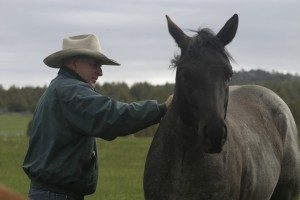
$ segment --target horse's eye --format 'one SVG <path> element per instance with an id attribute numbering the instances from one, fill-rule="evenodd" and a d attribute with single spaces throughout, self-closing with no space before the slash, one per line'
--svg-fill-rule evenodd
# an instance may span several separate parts
<path id="1" fill-rule="evenodd" d="M 230 81 L 230 78 L 225 80 L 225 85 L 228 85 Z"/>
<path id="2" fill-rule="evenodd" d="M 227 85 L 230 81 L 233 74 L 232 75 L 232 71 L 227 71 L 229 72 L 226 72 L 224 76 L 225 84 Z"/>

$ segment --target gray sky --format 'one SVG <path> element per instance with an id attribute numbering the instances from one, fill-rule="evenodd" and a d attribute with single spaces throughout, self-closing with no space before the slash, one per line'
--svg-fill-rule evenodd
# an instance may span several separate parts
<path id="1" fill-rule="evenodd" d="M 256 1 L 232 0 L 120 0 L 22 0 L 0 0 L 0 84 L 6 88 L 12 85 L 21 86 L 48 85 L 51 79 L 55 77 L 57 70 L 45 66 L 42 61 L 46 56 L 61 49 L 62 39 L 67 36 L 91 33 L 98 35 L 103 50 L 105 54 L 122 64 L 120 67 L 103 66 L 104 76 L 98 79 L 99 83 L 115 81 L 119 82 L 123 81 L 129 84 L 136 82 L 148 81 L 154 84 L 162 84 L 166 82 L 174 82 L 175 72 L 169 69 L 170 60 L 178 50 L 175 43 L 168 32 L 165 16 L 166 14 L 189 35 L 193 34 L 189 29 L 197 29 L 201 27 L 209 27 L 216 33 L 235 12 L 239 15 L 239 27 L 235 39 L 226 47 L 238 63 L 233 65 L 235 70 L 244 69 L 264 69 L 269 71 L 274 70 L 282 72 L 300 73 L 300 0 L 260 0 Z"/>

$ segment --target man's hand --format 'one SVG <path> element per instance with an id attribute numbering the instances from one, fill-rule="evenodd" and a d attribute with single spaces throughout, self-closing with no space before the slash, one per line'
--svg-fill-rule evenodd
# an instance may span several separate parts
<path id="1" fill-rule="evenodd" d="M 168 110 L 171 104 L 172 104 L 173 94 L 169 96 L 165 102 L 165 104 Z"/>

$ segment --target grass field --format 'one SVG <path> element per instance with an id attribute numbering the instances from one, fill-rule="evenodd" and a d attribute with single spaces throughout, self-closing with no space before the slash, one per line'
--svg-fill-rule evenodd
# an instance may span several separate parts
<path id="1" fill-rule="evenodd" d="M 100 156 L 100 172 L 98 186 L 96 193 L 85 198 L 87 200 L 143 200 L 143 190 L 142 185 L 144 165 L 146 156 L 151 140 L 151 138 L 141 138 L 127 137 L 125 138 L 120 138 L 110 142 L 99 140 L 97 144 Z M 29 180 L 23 171 L 21 167 L 27 148 L 28 142 L 28 138 L 25 134 L 27 124 L 31 118 L 31 115 L 19 115 L 15 114 L 5 115 L 0 115 L 0 182 L 8 187 L 25 196 L 27 195 L 29 184 Z"/>
<path id="2" fill-rule="evenodd" d="M 142 181 L 144 164 L 147 150 L 150 143 L 150 138 L 120 138 L 112 142 L 98 141 L 98 144 L 100 156 L 100 177 L 98 187 L 96 193 L 86 198 L 88 200 L 97 200 L 101 199 L 110 200 L 127 200 L 132 199 L 136 200 L 143 199 Z M 27 149 L 28 137 L 21 135 L 14 135 L 16 136 L 0 137 L 0 177 L 1 183 L 11 188 L 25 196 L 27 193 L 29 185 L 29 180 L 21 168 L 22 162 Z"/>
<path id="3" fill-rule="evenodd" d="M 0 114 L 0 135 L 7 134 L 12 134 L 10 133 L 17 134 L 22 134 L 26 132 L 27 126 L 29 121 L 31 120 L 32 116 L 31 114 L 20 114 L 14 113 L 16 114 L 11 113 L 13 114 Z"/>
<path id="4" fill-rule="evenodd" d="M 96 193 L 85 198 L 88 200 L 130 200 L 140 200 L 144 199 L 142 185 L 144 165 L 146 156 L 151 140 L 151 138 L 139 138 L 127 137 L 125 138 L 120 138 L 110 142 L 98 140 L 98 148 L 100 156 L 100 176 Z M 0 115 L 0 132 L 2 133 L 0 136 L 0 182 L 26 197 L 29 185 L 29 180 L 23 171 L 21 167 L 27 148 L 28 142 L 28 138 L 25 134 L 27 124 L 31 117 L 30 115 Z"/>

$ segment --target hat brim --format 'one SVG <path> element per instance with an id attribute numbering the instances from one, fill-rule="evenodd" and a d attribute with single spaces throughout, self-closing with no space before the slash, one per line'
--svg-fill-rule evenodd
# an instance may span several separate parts
<path id="1" fill-rule="evenodd" d="M 65 60 L 65 59 L 73 57 L 82 55 L 90 57 L 95 59 L 101 63 L 103 65 L 120 65 L 119 63 L 107 57 L 103 54 L 97 51 L 93 51 L 88 49 L 68 49 L 66 50 L 62 50 L 54 53 L 45 58 L 43 61 L 47 66 L 54 68 L 60 68 Z"/>

